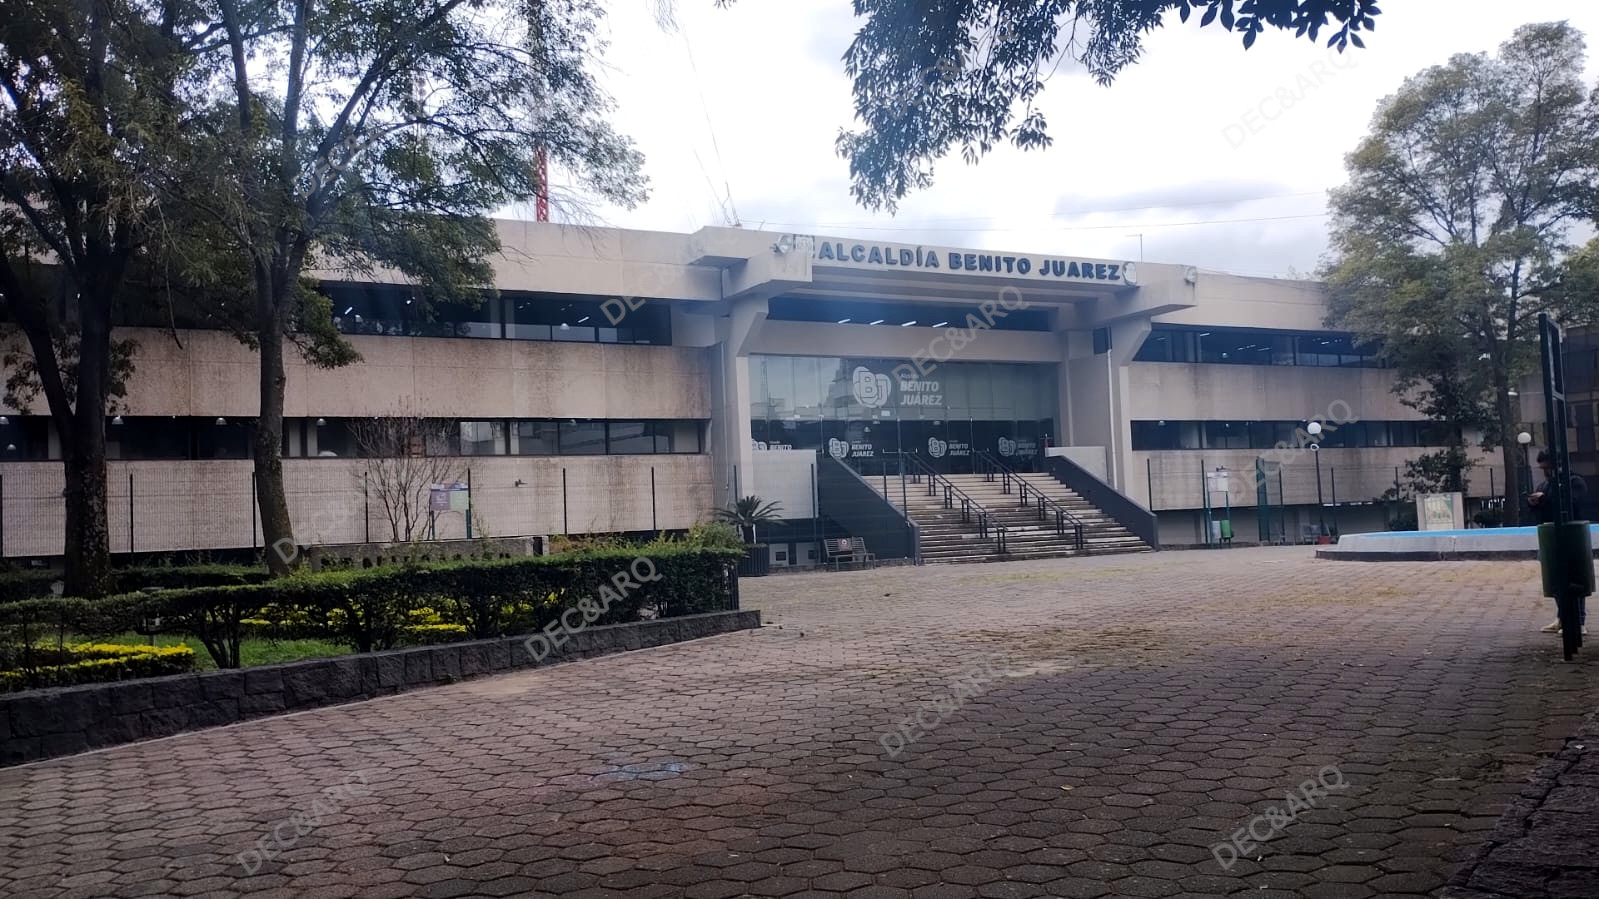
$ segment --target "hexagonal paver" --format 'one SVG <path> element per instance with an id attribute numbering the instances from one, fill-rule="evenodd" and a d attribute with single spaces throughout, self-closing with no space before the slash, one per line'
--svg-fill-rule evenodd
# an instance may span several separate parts
<path id="1" fill-rule="evenodd" d="M 1542 754 L 1557 753 L 1599 701 L 1599 665 L 1560 665 L 1556 641 L 1535 631 L 1548 618 L 1534 563 L 1318 563 L 1301 547 L 795 575 L 744 581 L 743 602 L 763 612 L 762 630 L 499 676 L 0 771 L 0 894 L 23 896 L 538 896 L 717 899 L 747 896 L 910 899 L 1278 896 L 1430 896 L 1489 833 Z M 1551 784 L 1539 822 L 1581 817 L 1586 799 Z M 1599 895 L 1588 868 L 1543 877 L 1550 895 Z M 316 813 L 318 796 L 360 770 L 371 792 Z M 1290 797 L 1331 765 L 1348 784 L 1301 807 Z M 1501 841 L 1507 859 L 1550 858 L 1542 843 Z"/>

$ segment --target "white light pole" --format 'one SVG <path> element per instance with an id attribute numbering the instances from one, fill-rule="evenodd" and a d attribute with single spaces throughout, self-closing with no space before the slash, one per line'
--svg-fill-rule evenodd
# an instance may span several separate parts
<path id="1" fill-rule="evenodd" d="M 1327 531 L 1325 519 L 1325 506 L 1323 501 L 1322 484 L 1319 456 L 1319 442 L 1313 442 L 1309 445 L 1315 459 L 1316 472 L 1318 508 L 1320 531 L 1322 535 L 1327 535 Z M 1314 438 L 1322 434 L 1323 428 L 1319 422 L 1313 421 L 1309 423 L 1305 431 Z"/>

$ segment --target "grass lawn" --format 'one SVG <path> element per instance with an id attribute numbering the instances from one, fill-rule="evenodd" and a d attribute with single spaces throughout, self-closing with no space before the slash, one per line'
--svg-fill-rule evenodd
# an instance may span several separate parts
<path id="1" fill-rule="evenodd" d="M 346 645 L 315 639 L 281 640 L 245 639 L 240 646 L 241 666 L 246 667 L 307 659 L 331 657 L 349 654 L 354 650 Z M 154 639 L 156 646 L 188 645 L 195 653 L 198 670 L 211 670 L 217 667 L 204 645 L 197 637 L 180 635 L 157 635 Z M 151 637 L 129 632 L 93 640 L 99 642 L 127 645 L 149 645 Z"/>

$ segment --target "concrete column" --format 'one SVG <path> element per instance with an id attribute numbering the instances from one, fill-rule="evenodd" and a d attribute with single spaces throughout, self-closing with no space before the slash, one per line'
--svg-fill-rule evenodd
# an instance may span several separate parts
<path id="1" fill-rule="evenodd" d="M 765 298 L 745 298 L 729 301 L 715 320 L 716 343 L 709 348 L 709 368 L 712 373 L 715 414 L 712 427 L 712 449 L 716 467 L 715 484 L 717 506 L 727 506 L 739 494 L 748 495 L 753 492 L 753 455 L 749 411 L 751 396 L 747 348 L 765 320 L 768 304 Z"/>

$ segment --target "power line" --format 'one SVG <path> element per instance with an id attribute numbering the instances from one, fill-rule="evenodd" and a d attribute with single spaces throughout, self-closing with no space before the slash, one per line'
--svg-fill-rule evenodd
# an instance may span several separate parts
<path id="1" fill-rule="evenodd" d="M 1027 231 L 1068 232 L 1125 229 L 1148 229 L 1210 225 L 1253 223 L 1329 217 L 1330 212 L 1280 216 L 1226 219 L 1214 219 L 1179 222 L 1155 223 L 1128 223 L 1080 226 L 1012 227 L 1003 228 L 981 227 L 904 227 L 847 225 L 840 223 L 820 223 L 768 221 L 766 224 L 808 229 L 845 228 L 856 231 L 907 232 L 968 232 L 985 233 Z"/>
<path id="2" fill-rule="evenodd" d="M 1046 218 L 1067 218 L 1115 212 L 1192 208 L 1208 206 L 1237 204 L 1270 200 L 1326 195 L 1324 190 L 1294 193 L 1267 195 L 1252 197 L 1178 203 L 1164 203 L 1140 206 L 1109 207 L 1098 209 L 1070 210 L 1046 214 Z M 978 222 L 1017 218 L 1013 216 L 977 216 L 975 217 L 931 218 L 922 221 L 947 223 Z M 835 227 L 872 227 L 870 222 L 829 222 L 819 224 Z"/>
<path id="3" fill-rule="evenodd" d="M 731 219 L 728 223 L 738 227 L 740 220 L 733 199 L 727 175 L 727 169 L 720 154 L 715 125 L 712 120 L 701 80 L 699 76 L 686 26 L 680 26 L 678 30 L 683 39 L 685 49 L 713 146 L 713 151 L 724 181 L 725 202 L 718 196 L 718 204 L 723 210 L 724 220 Z"/>

